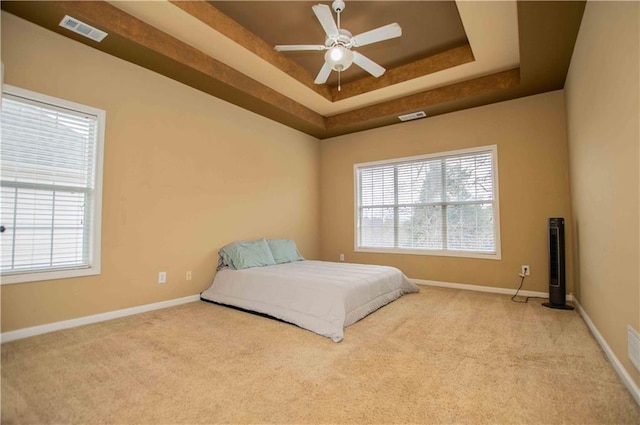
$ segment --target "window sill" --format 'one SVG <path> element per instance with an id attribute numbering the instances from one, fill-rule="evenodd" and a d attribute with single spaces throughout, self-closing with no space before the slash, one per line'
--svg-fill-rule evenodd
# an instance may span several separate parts
<path id="1" fill-rule="evenodd" d="M 66 269 L 51 271 L 33 272 L 29 272 L 13 274 L 9 274 L 0 276 L 0 284 L 4 285 L 48 280 L 52 280 L 70 278 L 96 275 L 100 274 L 100 266 L 92 266 L 92 267 L 73 269 Z"/>
<path id="2" fill-rule="evenodd" d="M 388 254 L 411 255 L 434 256 L 455 257 L 462 258 L 486 259 L 491 260 L 501 260 L 501 256 L 500 252 L 492 254 L 461 251 L 428 250 L 393 248 L 368 248 L 356 247 L 354 252 L 369 253 Z"/>

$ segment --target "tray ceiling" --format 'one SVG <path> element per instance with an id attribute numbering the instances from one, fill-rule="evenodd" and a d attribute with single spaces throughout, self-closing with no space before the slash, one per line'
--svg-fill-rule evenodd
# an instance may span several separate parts
<path id="1" fill-rule="evenodd" d="M 363 47 L 358 50 L 388 69 L 378 80 L 352 66 L 343 74 L 341 91 L 336 90 L 335 72 L 326 85 L 314 85 L 313 80 L 322 64 L 322 52 L 275 52 L 273 44 L 321 44 L 325 36 L 310 7 L 319 2 L 263 1 L 116 1 L 110 2 L 2 1 L 2 9 L 77 41 L 155 71 L 215 96 L 317 137 L 324 138 L 399 123 L 398 115 L 423 110 L 430 116 L 563 88 L 585 2 L 516 2 L 348 1 L 340 25 L 356 34 L 396 21 L 403 27 L 403 37 Z M 65 13 L 109 33 L 102 43 L 97 43 L 57 26 Z"/>
<path id="2" fill-rule="evenodd" d="M 341 15 L 341 28 L 347 29 L 354 35 L 398 21 L 403 29 L 402 37 L 357 48 L 358 51 L 388 69 L 411 63 L 468 44 L 464 28 L 454 1 L 390 2 L 353 1 L 348 3 Z M 317 1 L 210 1 L 212 5 L 272 46 L 279 44 L 324 44 L 325 34 L 312 10 Z M 317 74 L 324 62 L 324 52 L 312 51 L 288 52 L 283 55 L 300 65 L 313 76 Z M 355 65 L 342 73 L 341 78 L 343 84 L 369 75 Z M 335 89 L 337 85 L 337 74 L 333 72 L 327 84 Z"/>

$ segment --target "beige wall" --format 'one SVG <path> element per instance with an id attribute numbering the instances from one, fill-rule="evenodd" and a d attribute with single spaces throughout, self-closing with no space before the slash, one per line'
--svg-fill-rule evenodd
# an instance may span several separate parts
<path id="1" fill-rule="evenodd" d="M 319 143 L 316 139 L 202 93 L 164 77 L 67 39 L 3 12 L 2 17 L 2 61 L 5 67 L 5 83 L 107 110 L 104 173 L 102 242 L 102 275 L 92 277 L 7 285 L 1 286 L 2 308 L 2 332 L 6 331 L 197 294 L 208 286 L 214 273 L 218 248 L 230 241 L 262 237 L 284 237 L 296 240 L 303 255 L 315 259 L 319 253 Z M 168 271 L 168 282 L 163 285 L 157 283 L 158 271 Z M 186 270 L 193 270 L 193 281 L 185 281 Z"/>
<path id="2" fill-rule="evenodd" d="M 390 265 L 398 267 L 411 278 L 507 288 L 516 288 L 519 283 L 520 264 L 528 264 L 531 268 L 531 277 L 527 278 L 523 289 L 547 292 L 548 288 L 548 271 L 546 219 L 553 216 L 565 217 L 570 230 L 570 204 L 564 97 L 561 91 L 549 93 L 434 117 L 321 141 L 321 251 L 323 259 L 337 261 L 340 253 L 345 253 L 346 261 Z M 492 260 L 435 256 L 359 253 L 354 252 L 354 197 L 353 164 L 357 163 L 447 151 L 494 144 L 498 146 L 499 194 L 500 203 L 502 260 Z M 568 264 L 568 293 L 572 290 L 572 267 Z"/>
<path id="3" fill-rule="evenodd" d="M 577 291 L 579 301 L 609 345 L 636 382 L 640 385 L 640 375 L 628 359 L 626 328 L 628 323 L 640 331 L 640 273 L 639 227 L 640 106 L 640 64 L 639 23 L 640 5 L 635 2 L 589 2 L 586 8 L 566 84 L 566 101 L 576 248 L 575 255 Z"/>

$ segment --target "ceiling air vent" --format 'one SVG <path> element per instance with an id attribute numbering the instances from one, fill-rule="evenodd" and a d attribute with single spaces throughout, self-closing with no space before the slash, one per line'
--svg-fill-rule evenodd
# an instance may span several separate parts
<path id="1" fill-rule="evenodd" d="M 107 33 L 91 26 L 76 19 L 67 15 L 66 14 L 59 25 L 65 28 L 82 35 L 95 41 L 100 42 L 107 36 Z"/>
<path id="2" fill-rule="evenodd" d="M 426 117 L 426 113 L 423 111 L 418 111 L 420 112 L 416 112 L 399 116 L 399 119 L 404 122 L 404 121 L 408 121 Z"/>

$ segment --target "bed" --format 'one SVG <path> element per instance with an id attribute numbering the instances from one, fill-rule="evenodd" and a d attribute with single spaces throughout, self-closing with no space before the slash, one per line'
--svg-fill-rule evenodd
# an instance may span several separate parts
<path id="1" fill-rule="evenodd" d="M 405 294 L 419 291 L 418 287 L 407 279 L 401 271 L 393 267 L 304 260 L 299 260 L 283 263 L 235 270 L 225 267 L 218 271 L 210 288 L 201 293 L 201 299 L 264 314 L 293 324 L 329 338 L 335 342 L 342 341 L 345 328 Z"/>

